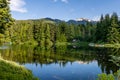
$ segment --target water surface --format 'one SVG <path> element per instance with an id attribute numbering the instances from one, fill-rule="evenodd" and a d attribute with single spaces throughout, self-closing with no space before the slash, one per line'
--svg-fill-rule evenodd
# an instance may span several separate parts
<path id="1" fill-rule="evenodd" d="M 119 56 L 119 53 L 120 49 L 116 49 L 98 48 L 99 49 L 91 48 L 81 48 L 75 49 L 71 47 L 63 46 L 55 47 L 47 50 L 40 48 L 42 47 L 24 46 L 12 46 L 7 49 L 1 50 L 0 49 L 1 56 L 5 59 L 14 61 L 26 67 L 26 68 L 31 70 L 33 74 L 41 80 L 96 80 L 97 76 L 101 73 L 107 73 L 107 74 L 115 72 L 119 69 L 119 66 L 112 62 L 111 61 L 111 55 L 118 56 Z"/>

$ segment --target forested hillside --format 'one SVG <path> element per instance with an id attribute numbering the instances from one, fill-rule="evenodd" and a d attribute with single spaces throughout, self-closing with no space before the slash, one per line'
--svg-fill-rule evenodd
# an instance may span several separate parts
<path id="1" fill-rule="evenodd" d="M 4 4 L 0 6 L 1 7 L 0 12 L 2 14 L 0 17 L 0 43 L 11 42 L 14 44 L 26 44 L 24 43 L 31 44 L 37 44 L 41 46 L 50 46 L 54 45 L 59 42 L 69 42 L 78 41 L 78 42 L 82 41 L 87 42 L 104 43 L 108 43 L 115 44 L 115 43 L 119 44 L 120 42 L 120 22 L 116 13 L 114 13 L 110 16 L 111 15 L 107 14 L 104 16 L 102 14 L 100 21 L 97 22 L 83 21 L 85 23 L 80 22 L 80 24 L 78 24 L 78 21 L 76 24 L 72 22 L 70 23 L 69 21 L 67 22 L 57 19 L 45 18 L 41 19 L 29 20 L 16 20 L 12 19 L 10 13 L 9 9 L 8 2 L 5 0 L 1 1 L 2 4 Z"/>
<path id="2" fill-rule="evenodd" d="M 40 45 L 43 46 L 48 45 L 52 45 L 56 43 L 57 42 L 72 42 L 73 40 L 82 41 L 102 43 L 120 43 L 120 22 L 116 13 L 113 13 L 110 17 L 109 14 L 106 14 L 104 17 L 102 14 L 100 21 L 99 21 L 95 24 L 90 23 L 92 22 L 87 22 L 87 24 L 78 24 L 80 25 L 74 24 L 69 24 L 64 21 L 63 21 L 56 23 L 55 21 L 43 19 L 31 20 L 17 20 L 13 26 L 11 28 L 11 34 L 10 32 L 11 37 L 11 41 L 14 43 L 19 43 L 19 44 L 28 42 L 31 43 L 36 42 Z"/>
<path id="3" fill-rule="evenodd" d="M 14 25 L 12 26 L 11 31 L 11 41 L 15 43 L 25 43 L 27 40 L 27 42 L 31 42 L 36 41 L 39 45 L 43 46 L 48 45 L 52 45 L 56 43 L 57 42 L 69 42 L 73 41 L 73 39 L 81 41 L 93 41 L 94 39 L 96 24 L 93 24 L 89 22 L 86 23 L 88 24 L 82 24 L 78 25 L 72 24 L 67 24 L 66 22 L 62 21 L 58 23 L 52 22 L 54 21 L 40 19 L 38 20 L 20 20 L 16 21 Z"/>

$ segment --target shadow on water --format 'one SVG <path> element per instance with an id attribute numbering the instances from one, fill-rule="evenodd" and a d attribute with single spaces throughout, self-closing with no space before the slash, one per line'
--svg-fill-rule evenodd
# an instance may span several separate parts
<path id="1" fill-rule="evenodd" d="M 1 55 L 4 59 L 11 60 L 23 65 L 30 64 L 35 64 L 36 66 L 41 65 L 39 66 L 44 67 L 44 65 L 48 66 L 53 64 L 57 64 L 62 67 L 65 67 L 69 64 L 67 63 L 74 64 L 74 62 L 76 62 L 82 65 L 85 64 L 87 65 L 88 64 L 92 63 L 97 62 L 96 66 L 99 66 L 96 68 L 100 68 L 101 71 L 97 72 L 100 73 L 107 73 L 107 74 L 116 72 L 120 68 L 118 63 L 120 59 L 116 59 L 113 57 L 115 57 L 119 58 L 120 54 L 120 49 L 108 48 L 95 48 L 85 47 L 87 48 L 81 47 L 77 48 L 73 48 L 70 46 L 58 46 L 48 49 L 42 48 L 38 46 L 12 46 L 8 49 L 2 50 L 0 50 Z M 97 75 L 98 74 L 94 75 L 97 76 Z M 89 79 L 84 79 L 87 80 Z M 77 77 L 79 77 L 78 75 Z M 82 77 L 81 79 L 83 79 Z"/>

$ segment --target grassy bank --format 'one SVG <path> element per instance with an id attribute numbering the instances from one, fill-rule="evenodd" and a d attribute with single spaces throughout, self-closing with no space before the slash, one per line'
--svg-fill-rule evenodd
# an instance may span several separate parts
<path id="1" fill-rule="evenodd" d="M 89 43 L 89 42 L 78 41 L 76 42 L 57 42 L 56 45 L 57 46 L 67 45 L 72 46 L 85 47 L 87 47 Z"/>
<path id="2" fill-rule="evenodd" d="M 33 76 L 31 71 L 28 70 L 24 67 L 19 65 L 14 62 L 9 61 L 5 60 L 0 57 L 0 80 L 39 80 Z"/>
<path id="3" fill-rule="evenodd" d="M 120 44 L 117 43 L 115 44 L 103 43 L 89 43 L 88 45 L 92 47 L 99 47 L 112 48 L 120 48 Z"/>

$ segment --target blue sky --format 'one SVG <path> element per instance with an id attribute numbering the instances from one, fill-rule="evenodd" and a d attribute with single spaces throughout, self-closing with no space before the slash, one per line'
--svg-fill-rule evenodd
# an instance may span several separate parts
<path id="1" fill-rule="evenodd" d="M 10 5 L 11 11 L 13 18 L 21 20 L 19 19 L 36 19 L 48 17 L 56 19 L 56 18 L 59 19 L 66 20 L 80 18 L 86 18 L 96 20 L 98 20 L 101 14 L 108 14 L 106 13 L 113 14 L 111 13 L 116 12 L 119 16 L 120 14 L 120 0 L 11 0 L 11 4 Z"/>

